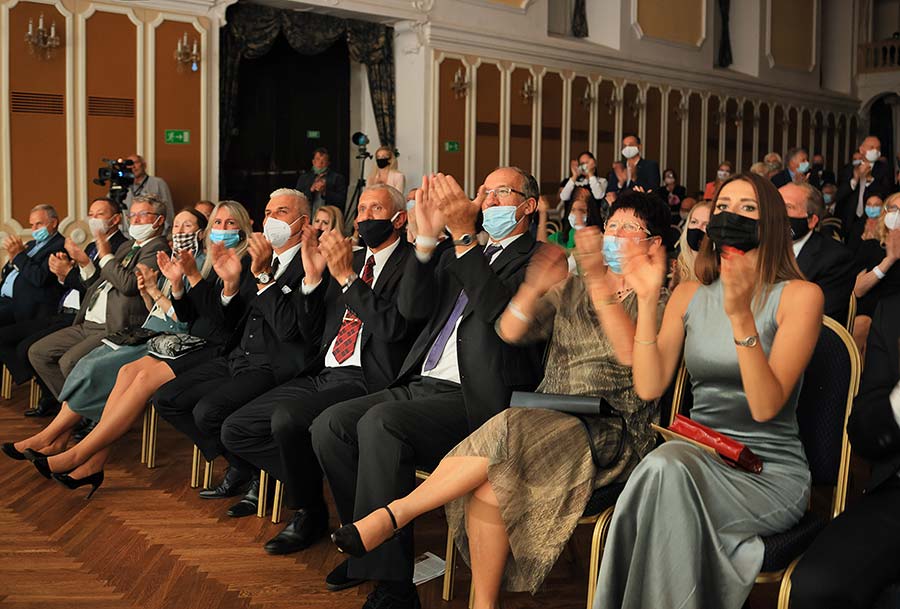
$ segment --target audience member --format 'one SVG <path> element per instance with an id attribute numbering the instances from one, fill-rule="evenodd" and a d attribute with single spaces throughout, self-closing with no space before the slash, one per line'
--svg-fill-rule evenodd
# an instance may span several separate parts
<path id="1" fill-rule="evenodd" d="M 765 163 L 769 166 L 770 170 L 776 173 L 781 172 L 783 168 L 783 162 L 782 158 L 780 154 L 774 151 L 768 153 L 764 156 L 763 161 Z"/>
<path id="2" fill-rule="evenodd" d="M 764 547 L 760 535 L 771 535 L 792 527 L 807 510 L 811 477 L 799 435 L 795 412 L 801 377 L 816 344 L 822 323 L 823 295 L 818 287 L 803 280 L 790 249 L 788 224 L 783 201 L 770 181 L 750 173 L 735 176 L 721 186 L 695 268 L 701 283 L 682 283 L 671 297 L 659 329 L 657 300 L 665 269 L 665 252 L 660 248 L 630 260 L 623 274 L 639 300 L 636 326 L 603 322 L 606 333 L 623 332 L 621 359 L 629 357 L 627 350 L 633 343 L 633 377 L 636 394 L 647 401 L 660 397 L 667 388 L 683 354 L 692 382 L 693 404 L 691 418 L 744 444 L 765 462 L 762 473 L 752 475 L 731 467 L 696 445 L 680 441 L 667 442 L 647 455 L 633 471 L 616 506 L 602 560 L 594 607 L 667 607 L 739 609 L 747 599 L 762 564 Z"/>
<path id="3" fill-rule="evenodd" d="M 885 163 L 879 160 L 881 144 L 879 138 L 870 135 L 862 141 L 852 162 L 843 168 L 839 174 L 835 214 L 842 219 L 845 236 L 858 219 L 864 218 L 865 203 L 871 195 L 878 195 L 883 198 L 892 192 L 894 188 L 891 168 Z"/>
<path id="4" fill-rule="evenodd" d="M 790 606 L 795 609 L 819 609 L 824 608 L 859 609 L 896 607 L 896 601 L 889 602 L 884 588 L 900 582 L 896 559 L 900 546 L 900 476 L 900 358 L 897 353 L 900 336 L 900 293 L 883 299 L 876 309 L 867 342 L 867 360 L 847 428 L 854 453 L 866 458 L 872 465 L 872 472 L 863 495 L 825 528 L 804 554 L 792 575 Z"/>
<path id="5" fill-rule="evenodd" d="M 562 247 L 568 252 L 575 248 L 575 232 L 587 226 L 596 224 L 598 214 L 595 207 L 594 219 L 591 213 L 591 204 L 593 200 L 589 190 L 582 188 L 578 188 L 570 200 L 566 202 L 560 230 L 551 234 L 546 235 L 546 212 L 539 207 L 540 218 L 538 236 L 538 241 L 553 243 Z M 546 200 L 542 195 L 541 200 Z"/>
<path id="6" fill-rule="evenodd" d="M 311 169 L 300 174 L 295 188 L 305 195 L 311 206 L 311 211 L 315 212 L 323 205 L 333 205 L 342 210 L 345 208 L 347 195 L 347 185 L 345 177 L 330 168 L 330 156 L 328 150 L 324 148 L 317 148 L 314 152 Z"/>
<path id="7" fill-rule="evenodd" d="M 763 161 L 759 161 L 752 164 L 749 169 L 749 172 L 766 178 L 770 177 L 770 170 L 771 166 Z"/>
<path id="8" fill-rule="evenodd" d="M 853 290 L 856 272 L 853 253 L 840 242 L 822 235 L 817 229 L 825 215 L 822 194 L 807 182 L 785 184 L 779 190 L 786 207 L 795 257 L 799 268 L 806 280 L 818 284 L 824 295 L 824 314 L 845 325 L 847 319 L 850 296 Z"/>
<path id="9" fill-rule="evenodd" d="M 680 230 L 685 226 L 691 210 L 699 203 L 697 197 L 691 196 L 686 196 L 681 202 L 679 214 L 680 219 L 678 223 Z"/>
<path id="10" fill-rule="evenodd" d="M 201 200 L 194 205 L 194 209 L 195 209 L 204 215 L 207 219 L 209 221 L 215 208 L 215 204 L 211 201 L 205 200 Z"/>
<path id="11" fill-rule="evenodd" d="M 368 186 L 360 196 L 356 221 L 369 247 L 353 254 L 349 240 L 336 230 L 323 234 L 317 250 L 303 258 L 305 273 L 301 293 L 303 313 L 297 322 L 313 326 L 324 324 L 322 347 L 314 361 L 296 377 L 254 399 L 224 420 L 221 435 L 225 449 L 284 482 L 287 506 L 296 511 L 284 529 L 264 546 L 270 554 L 286 554 L 304 549 L 322 538 L 328 530 L 328 510 L 324 498 L 322 473 L 312 448 L 309 427 L 315 418 L 333 404 L 386 389 L 396 375 L 420 327 L 406 321 L 397 308 L 397 292 L 403 270 L 414 248 L 400 237 L 406 215 L 403 194 L 387 184 Z M 330 275 L 322 275 L 326 264 Z"/>
<path id="12" fill-rule="evenodd" d="M 368 185 L 382 184 L 386 184 L 391 186 L 401 193 L 405 192 L 406 179 L 403 173 L 398 170 L 398 166 L 397 159 L 393 150 L 389 147 L 385 146 L 380 146 L 375 153 L 375 165 L 370 173 L 367 181 Z"/>
<path id="13" fill-rule="evenodd" d="M 99 345 L 105 336 L 141 325 L 146 317 L 146 309 L 138 290 L 135 270 L 138 264 L 157 269 L 157 252 L 169 250 L 168 242 L 162 236 L 166 220 L 166 207 L 162 201 L 150 195 L 139 195 L 132 201 L 130 212 L 129 239 L 113 252 L 110 239 L 100 230 L 96 230 L 97 263 L 76 259 L 82 280 L 88 287 L 73 325 L 55 332 L 32 344 L 28 352 L 29 359 L 37 375 L 58 400 L 65 379 L 80 359 Z"/>
<path id="14" fill-rule="evenodd" d="M 222 454 L 230 464 L 219 486 L 199 492 L 202 498 L 212 499 L 231 497 L 241 492 L 248 483 L 247 500 L 256 504 L 259 487 L 258 469 L 223 448 L 220 438 L 221 424 L 231 413 L 276 385 L 286 382 L 307 366 L 319 342 L 319 333 L 308 334 L 309 324 L 299 322 L 298 293 L 304 274 L 302 259 L 313 246 L 313 231 L 309 227 L 309 201 L 300 191 L 280 188 L 271 194 L 266 208 L 262 234 L 254 232 L 247 237 L 251 260 L 249 268 L 233 249 L 216 248 L 213 253 L 216 281 L 191 281 L 192 288 L 187 297 L 204 317 L 238 320 L 220 355 L 178 375 L 154 394 L 153 401 L 160 415 L 194 442 L 208 461 Z M 247 502 L 240 501 L 228 511 L 231 516 L 248 516 Z M 301 254 L 301 239 L 305 237 L 308 247 Z"/>
<path id="15" fill-rule="evenodd" d="M 414 488 L 416 468 L 433 469 L 452 447 L 508 405 L 512 389 L 532 390 L 540 377 L 542 348 L 514 348 L 504 344 L 494 330 L 495 323 L 524 278 L 527 261 L 539 247 L 528 231 L 540 191 L 534 178 L 517 168 L 503 167 L 489 174 L 472 202 L 451 176 L 425 177 L 416 199 L 418 235 L 415 254 L 404 269 L 398 301 L 401 314 L 410 321 L 427 323 L 407 356 L 396 380 L 387 389 L 327 408 L 310 426 L 315 451 L 334 496 L 341 522 L 350 523 L 410 492 Z M 332 587 L 344 587 L 363 580 L 378 580 L 367 606 L 419 607 L 418 596 L 412 581 L 414 561 L 411 524 L 406 526 L 398 536 L 361 558 L 352 558 L 338 566 L 327 578 Z M 457 247 L 437 261 L 432 254 L 443 227 L 447 225 Z M 477 217 L 482 209 L 490 243 L 484 250 L 474 238 Z"/>
<path id="16" fill-rule="evenodd" d="M 658 188 L 655 192 L 660 199 L 668 205 L 671 217 L 670 222 L 672 225 L 676 225 L 683 221 L 681 214 L 681 206 L 682 202 L 687 196 L 686 190 L 684 186 L 679 184 L 678 175 L 676 171 L 671 168 L 666 168 L 663 173 L 663 185 Z"/>
<path id="17" fill-rule="evenodd" d="M 836 184 L 836 177 L 834 172 L 826 167 L 823 155 L 816 152 L 812 158 L 812 165 L 809 179 L 809 183 L 813 186 L 821 190 L 827 184 Z"/>
<path id="18" fill-rule="evenodd" d="M 781 171 L 773 176 L 770 181 L 778 188 L 790 183 L 808 182 L 809 178 L 810 164 L 808 158 L 808 154 L 806 150 L 798 147 L 788 151 L 787 157 L 787 166 Z"/>
<path id="19" fill-rule="evenodd" d="M 714 200 L 717 189 L 732 175 L 734 168 L 732 162 L 725 159 L 719 166 L 714 180 L 706 184 L 703 197 L 704 200 Z"/>
<path id="20" fill-rule="evenodd" d="M 614 195 L 619 191 L 624 189 L 628 180 L 628 174 L 626 169 L 626 165 L 624 161 L 614 161 L 611 166 L 611 169 L 607 176 L 608 184 L 607 192 L 605 198 L 610 207 L 616 198 L 609 195 Z"/>
<path id="21" fill-rule="evenodd" d="M 659 165 L 657 161 L 642 158 L 642 146 L 640 138 L 633 134 L 628 134 L 623 139 L 623 148 L 621 152 L 625 160 L 625 166 L 627 178 L 624 188 L 629 190 L 639 186 L 646 192 L 654 192 L 660 185 L 660 174 Z"/>
<path id="22" fill-rule="evenodd" d="M 706 228 L 709 222 L 712 208 L 712 202 L 704 202 L 693 206 L 688 213 L 678 243 L 678 255 L 669 285 L 669 290 L 673 291 L 681 283 L 698 280 L 695 270 L 695 264 L 696 258 L 706 234 Z"/>
<path id="23" fill-rule="evenodd" d="M 318 231 L 328 231 L 335 230 L 339 235 L 344 235 L 344 225 L 343 212 L 335 206 L 328 205 L 324 205 L 317 210 L 312 221 L 312 228 Z"/>
<path id="24" fill-rule="evenodd" d="M 174 217 L 174 204 L 170 190 L 165 180 L 159 177 L 147 175 L 146 164 L 142 156 L 133 154 L 127 158 L 133 162 L 132 169 L 135 177 L 134 182 L 129 187 L 124 201 L 125 209 L 130 212 L 134 198 L 151 196 L 156 198 L 164 204 L 166 222 L 163 234 L 168 234 L 171 228 L 171 224 Z"/>
<path id="25" fill-rule="evenodd" d="M 584 151 L 578 155 L 577 161 L 573 159 L 570 163 L 571 176 L 561 182 L 559 195 L 560 201 L 565 207 L 569 207 L 577 189 L 583 189 L 587 191 L 597 209 L 602 211 L 605 195 L 608 185 L 608 180 L 597 175 L 596 159 L 590 151 Z"/>
<path id="26" fill-rule="evenodd" d="M 655 401 L 643 401 L 634 393 L 629 364 L 618 361 L 612 342 L 618 337 L 605 334 L 599 320 L 606 317 L 611 325 L 633 326 L 637 311 L 637 299 L 621 274 L 628 257 L 663 247 L 661 235 L 669 226 L 669 211 L 655 195 L 630 192 L 617 199 L 602 235 L 598 226 L 579 231 L 577 251 L 584 275 L 567 277 L 561 254 L 550 247 L 533 256 L 524 281 L 500 318 L 496 332 L 510 345 L 549 340 L 546 371 L 537 392 L 558 395 L 596 396 L 603 405 L 603 415 L 581 417 L 548 409 L 510 408 L 494 416 L 449 453 L 422 486 L 334 534 L 340 548 L 352 555 L 362 555 L 389 539 L 395 527 L 404 527 L 421 514 L 446 504 L 449 531 L 473 574 L 474 594 L 480 606 L 496 606 L 502 582 L 508 590 L 536 592 L 568 542 L 595 488 L 625 481 L 640 459 L 654 447 L 655 439 L 650 423 L 659 417 Z M 657 295 L 659 314 L 663 311 L 668 293 L 663 290 Z"/>
<path id="27" fill-rule="evenodd" d="M 6 251 L 8 260 L 0 273 L 0 326 L 5 326 L 47 316 L 55 311 L 63 289 L 49 267 L 49 259 L 64 249 L 65 238 L 58 232 L 59 220 L 56 210 L 51 205 L 37 205 L 31 211 L 29 216 L 32 238 L 26 245 L 17 234 L 9 234 L 3 241 L 2 247 Z"/>

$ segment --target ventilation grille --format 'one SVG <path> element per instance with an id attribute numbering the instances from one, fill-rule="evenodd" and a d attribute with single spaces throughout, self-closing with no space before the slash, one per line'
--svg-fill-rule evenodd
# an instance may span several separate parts
<path id="1" fill-rule="evenodd" d="M 64 96 L 61 94 L 37 93 L 33 92 L 13 91 L 11 94 L 11 108 L 13 113 L 28 113 L 64 115 Z"/>
<path id="2" fill-rule="evenodd" d="M 134 118 L 135 112 L 135 104 L 134 99 L 126 98 L 89 96 L 87 105 L 88 111 L 88 116 Z"/>

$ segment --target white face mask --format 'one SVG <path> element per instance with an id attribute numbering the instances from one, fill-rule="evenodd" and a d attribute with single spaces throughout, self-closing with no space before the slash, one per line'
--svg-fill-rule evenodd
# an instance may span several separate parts
<path id="1" fill-rule="evenodd" d="M 88 223 L 91 235 L 92 237 L 98 233 L 104 233 L 109 229 L 109 225 L 106 219 L 100 218 L 89 218 Z"/>
<path id="2" fill-rule="evenodd" d="M 895 210 L 887 213 L 884 217 L 885 226 L 890 230 L 900 227 L 900 211 Z"/>
<path id="3" fill-rule="evenodd" d="M 725 180 L 730 176 L 730 172 L 726 170 L 718 170 L 717 173 L 717 178 L 724 181 Z"/>
<path id="4" fill-rule="evenodd" d="M 291 227 L 300 219 L 299 217 L 293 222 L 289 224 L 281 220 L 271 217 L 269 217 L 265 222 L 263 230 L 264 235 L 275 249 L 283 247 L 291 237 Z"/>
<path id="5" fill-rule="evenodd" d="M 639 154 L 639 150 L 637 146 L 625 146 L 622 150 L 622 156 L 628 159 L 633 158 Z"/>
<path id="6" fill-rule="evenodd" d="M 585 227 L 586 225 L 583 220 L 579 220 L 581 219 L 573 213 L 568 215 L 568 220 L 571 227 L 576 230 L 579 230 Z"/>
<path id="7" fill-rule="evenodd" d="M 157 228 L 152 224 L 133 224 L 129 226 L 129 236 L 136 241 L 141 242 L 145 241 L 155 235 Z"/>
<path id="8" fill-rule="evenodd" d="M 875 162 L 880 158 L 881 154 L 880 150 L 876 149 L 871 149 L 865 152 L 865 159 L 871 163 Z"/>

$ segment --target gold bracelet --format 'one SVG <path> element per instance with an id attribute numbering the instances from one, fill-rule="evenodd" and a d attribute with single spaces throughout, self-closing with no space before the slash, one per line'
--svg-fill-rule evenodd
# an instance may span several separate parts
<path id="1" fill-rule="evenodd" d="M 635 337 L 634 339 L 634 343 L 641 345 L 653 345 L 657 343 L 656 339 L 648 341 L 640 340 Z"/>

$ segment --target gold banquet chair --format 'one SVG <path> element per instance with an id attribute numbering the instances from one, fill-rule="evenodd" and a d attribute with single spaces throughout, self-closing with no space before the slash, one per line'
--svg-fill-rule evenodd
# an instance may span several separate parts
<path id="1" fill-rule="evenodd" d="M 261 469 L 260 474 L 259 497 L 257 515 L 258 518 L 264 518 L 268 509 L 268 485 L 271 477 L 266 471 Z M 275 483 L 272 504 L 272 512 L 271 521 L 274 525 L 281 521 L 284 487 L 280 480 L 275 479 Z"/>
<path id="2" fill-rule="evenodd" d="M 846 322 L 846 327 L 849 333 L 852 335 L 854 327 L 856 314 L 857 310 L 857 299 L 855 295 L 851 292 L 848 309 L 848 316 Z"/>
<path id="3" fill-rule="evenodd" d="M 11 374 L 4 364 L 2 367 L 2 374 L 0 374 L 0 398 L 6 400 L 11 399 L 13 381 Z"/>

